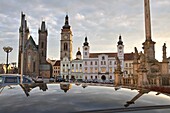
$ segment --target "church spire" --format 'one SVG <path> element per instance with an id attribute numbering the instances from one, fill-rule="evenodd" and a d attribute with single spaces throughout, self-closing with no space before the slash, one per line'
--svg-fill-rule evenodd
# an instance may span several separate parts
<path id="1" fill-rule="evenodd" d="M 87 35 L 85 38 L 84 46 L 88 46 L 89 44 L 87 41 Z"/>
<path id="2" fill-rule="evenodd" d="M 46 25 L 45 26 L 45 21 L 42 21 L 41 25 L 41 29 L 40 27 L 39 32 L 41 31 L 42 32 L 47 32 Z"/>
<path id="3" fill-rule="evenodd" d="M 123 45 L 123 42 L 120 34 L 119 38 L 118 45 Z"/>
<path id="4" fill-rule="evenodd" d="M 66 14 L 65 21 L 65 26 L 64 24 L 63 29 L 70 29 L 69 20 L 68 14 L 67 16 Z"/>

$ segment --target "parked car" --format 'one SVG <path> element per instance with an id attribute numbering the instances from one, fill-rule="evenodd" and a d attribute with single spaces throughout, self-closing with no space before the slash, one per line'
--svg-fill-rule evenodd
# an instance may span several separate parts
<path id="1" fill-rule="evenodd" d="M 54 78 L 50 78 L 49 81 L 50 82 L 55 82 L 55 79 Z"/>
<path id="2" fill-rule="evenodd" d="M 61 76 L 57 76 L 56 78 L 56 82 L 64 82 L 65 81 Z"/>
<path id="3" fill-rule="evenodd" d="M 10 85 L 16 85 L 20 84 L 21 80 L 20 82 L 20 75 L 18 74 L 0 74 L 0 87 L 2 87 Z M 30 84 L 35 82 L 30 78 L 27 76 L 23 75 L 23 80 L 22 84 Z"/>

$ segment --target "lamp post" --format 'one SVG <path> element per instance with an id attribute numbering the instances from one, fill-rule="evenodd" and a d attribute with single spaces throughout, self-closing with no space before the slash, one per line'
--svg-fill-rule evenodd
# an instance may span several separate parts
<path id="1" fill-rule="evenodd" d="M 7 46 L 9 47 L 3 47 L 3 49 L 7 54 L 6 67 L 6 75 L 8 72 L 8 65 L 9 67 L 8 60 L 8 56 L 10 55 L 8 55 L 13 49 L 14 48 Z"/>

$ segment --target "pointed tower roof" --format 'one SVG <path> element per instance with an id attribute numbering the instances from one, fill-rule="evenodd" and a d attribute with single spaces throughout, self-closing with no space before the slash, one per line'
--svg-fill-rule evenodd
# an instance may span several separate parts
<path id="1" fill-rule="evenodd" d="M 47 27 L 46 29 L 45 21 L 42 21 L 41 26 L 39 29 L 39 32 L 47 32 Z"/>
<path id="2" fill-rule="evenodd" d="M 119 38 L 118 45 L 123 45 L 123 42 L 120 34 Z"/>
<path id="3" fill-rule="evenodd" d="M 24 27 L 26 32 L 27 30 L 29 33 L 29 28 L 27 26 L 27 21 L 25 17 L 26 17 L 24 13 L 22 11 L 21 13 L 21 25 L 19 29 L 20 32 L 24 31 L 23 30 Z"/>
<path id="4" fill-rule="evenodd" d="M 77 55 L 81 55 L 80 48 L 79 46 L 77 53 L 75 54 Z"/>
<path id="5" fill-rule="evenodd" d="M 88 46 L 89 44 L 87 41 L 87 35 L 85 38 L 84 46 Z"/>
<path id="6" fill-rule="evenodd" d="M 63 29 L 70 29 L 69 20 L 68 14 L 67 16 L 66 14 L 65 21 L 65 26 L 64 24 Z"/>

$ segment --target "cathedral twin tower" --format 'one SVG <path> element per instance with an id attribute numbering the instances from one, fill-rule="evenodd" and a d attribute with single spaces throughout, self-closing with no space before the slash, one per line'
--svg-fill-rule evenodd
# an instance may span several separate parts
<path id="1" fill-rule="evenodd" d="M 22 11 L 21 16 L 21 25 L 19 29 L 19 46 L 18 63 L 18 73 L 21 73 L 21 59 L 22 53 L 24 57 L 22 58 L 24 59 L 23 72 L 24 75 L 29 75 L 33 77 L 39 76 L 50 77 L 51 72 L 51 68 L 50 64 L 46 61 L 47 49 L 47 40 L 48 32 L 46 28 L 45 21 L 42 21 L 41 26 L 38 31 L 39 37 L 38 45 L 37 46 L 34 40 L 30 34 L 29 29 L 29 28 L 27 25 L 27 21 L 25 18 L 25 13 L 24 15 Z M 23 50 L 22 48 L 24 48 L 24 52 Z"/>

